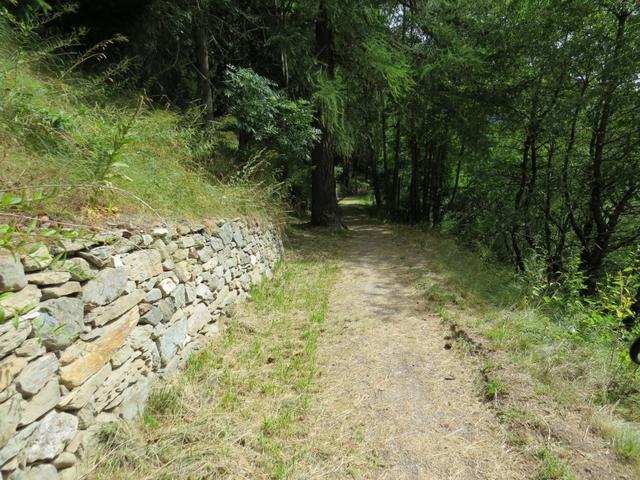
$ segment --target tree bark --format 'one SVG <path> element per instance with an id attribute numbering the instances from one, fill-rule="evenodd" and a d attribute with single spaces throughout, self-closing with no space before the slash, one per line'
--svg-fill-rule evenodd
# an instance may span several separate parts
<path id="1" fill-rule="evenodd" d="M 392 216 L 396 216 L 399 204 L 400 185 L 399 178 L 400 159 L 401 151 L 401 127 L 400 120 L 398 119 L 395 126 L 395 151 L 392 184 L 391 193 L 392 201 L 390 207 Z"/>
<path id="2" fill-rule="evenodd" d="M 419 221 L 420 217 L 419 176 L 419 151 L 418 140 L 415 134 L 412 134 L 410 140 L 411 169 L 409 213 L 410 223 L 415 224 Z"/>
<path id="3" fill-rule="evenodd" d="M 199 6 L 194 10 L 193 27 L 193 37 L 196 50 L 196 63 L 198 74 L 198 86 L 200 101 L 204 109 L 204 118 L 207 124 L 214 120 L 214 107 L 213 96 L 210 81 L 210 69 L 208 47 L 208 41 L 205 23 L 203 17 L 203 13 Z"/>
<path id="4" fill-rule="evenodd" d="M 329 127 L 321 122 L 321 112 L 317 111 L 314 126 L 320 130 L 321 139 L 314 147 L 312 151 L 312 208 L 311 223 L 315 225 L 327 226 L 339 224 L 334 166 L 334 151 L 332 137 Z M 321 68 L 325 70 L 329 78 L 333 80 L 334 72 L 333 33 L 329 21 L 326 0 L 321 0 L 315 25 L 316 53 Z"/>

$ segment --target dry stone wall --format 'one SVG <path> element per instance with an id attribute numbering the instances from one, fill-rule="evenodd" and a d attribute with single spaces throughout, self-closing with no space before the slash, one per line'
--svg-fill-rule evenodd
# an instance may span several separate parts
<path id="1" fill-rule="evenodd" d="M 85 239 L 64 240 L 60 246 L 40 249 L 20 258 L 0 251 L 0 292 L 12 292 L 0 297 L 0 305 L 7 319 L 0 327 L 0 479 L 72 479 L 78 476 L 78 461 L 87 450 L 91 436 L 103 423 L 133 418 L 141 413 L 153 382 L 175 372 L 193 351 L 203 346 L 206 337 L 218 332 L 220 317 L 230 305 L 248 298 L 249 287 L 265 276 L 270 277 L 273 266 L 283 255 L 282 242 L 276 229 L 237 221 L 220 221 L 207 225 L 154 228 L 145 233 L 122 230 Z"/>

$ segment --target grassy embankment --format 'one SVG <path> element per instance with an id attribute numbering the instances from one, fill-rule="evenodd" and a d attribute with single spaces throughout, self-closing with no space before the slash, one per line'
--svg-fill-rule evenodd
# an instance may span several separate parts
<path id="1" fill-rule="evenodd" d="M 313 462 L 313 445 L 308 444 L 306 416 L 314 394 L 314 382 L 317 377 L 317 346 L 328 309 L 328 299 L 337 271 L 335 259 L 325 254 L 317 254 L 319 239 L 314 237 L 303 249 L 289 249 L 287 262 L 278 266 L 273 282 L 266 282 L 252 291 L 253 301 L 234 314 L 220 335 L 207 347 L 190 358 L 186 371 L 157 387 L 151 396 L 142 419 L 130 424 L 112 424 L 101 431 L 102 452 L 90 474 L 91 478 L 117 479 L 122 478 L 267 478 L 276 479 L 289 478 L 291 472 Z M 322 241 L 339 242 L 341 236 L 330 236 Z"/>
<path id="2" fill-rule="evenodd" d="M 454 240 L 442 234 L 414 232 L 416 242 L 424 246 L 428 271 L 416 271 L 417 283 L 446 322 L 479 334 L 483 344 L 507 364 L 527 373 L 533 381 L 533 393 L 541 398 L 548 398 L 571 411 L 582 411 L 590 421 L 590 428 L 604 437 L 621 460 L 629 463 L 640 472 L 640 371 L 628 358 L 629 339 L 611 324 L 602 325 L 603 319 L 587 306 L 572 315 L 527 294 L 530 290 L 510 271 L 456 244 Z M 486 399 L 508 395 L 512 386 L 500 375 L 502 365 L 488 361 L 482 366 L 483 384 L 479 388 Z M 534 430 L 541 419 L 525 406 L 509 406 L 502 408 L 496 401 L 497 415 L 508 425 L 517 424 Z M 536 453 L 542 463 L 538 478 L 572 478 L 570 471 L 550 450 L 542 449 Z M 515 446 L 527 447 L 527 436 L 514 431 L 512 440 Z"/>
<path id="3" fill-rule="evenodd" d="M 259 184 L 238 174 L 230 176 L 233 150 L 238 145 L 234 133 L 220 131 L 214 127 L 204 131 L 197 126 L 196 116 L 154 107 L 137 92 L 110 85 L 110 75 L 91 77 L 77 73 L 77 65 L 84 57 L 64 62 L 58 61 L 60 49 L 55 48 L 56 40 L 35 39 L 17 33 L 0 20 L 0 198 L 9 190 L 14 200 L 20 196 L 21 204 L 12 206 L 8 195 L 3 208 L 25 216 L 45 213 L 61 221 L 96 224 L 123 216 L 127 219 L 138 216 L 152 218 L 189 218 L 246 215 L 260 218 L 277 216 L 281 210 L 268 183 Z M 226 174 L 225 181 L 219 181 L 215 175 L 221 172 Z"/>

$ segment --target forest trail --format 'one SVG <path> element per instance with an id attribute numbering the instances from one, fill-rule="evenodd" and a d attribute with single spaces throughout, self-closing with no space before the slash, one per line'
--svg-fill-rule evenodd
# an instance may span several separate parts
<path id="1" fill-rule="evenodd" d="M 344 242 L 343 262 L 337 282 L 331 296 L 327 324 L 328 334 L 322 336 L 319 353 L 321 400 L 316 417 L 318 428 L 335 432 L 336 454 L 356 449 L 374 456 L 373 462 L 380 470 L 376 473 L 358 470 L 356 478 L 423 479 L 517 479 L 531 478 L 524 460 L 510 453 L 502 443 L 496 430 L 494 415 L 479 397 L 476 376 L 454 351 L 444 348 L 447 329 L 436 315 L 428 312 L 428 308 L 412 283 L 409 268 L 421 263 L 420 252 L 394 231 L 393 227 L 375 222 L 358 206 L 345 206 L 342 211 L 350 232 Z M 351 459 L 345 458 L 342 462 L 332 458 L 337 475 Z"/>
<path id="2" fill-rule="evenodd" d="M 342 243 L 340 274 L 331 295 L 325 333 L 321 337 L 318 352 L 319 381 L 317 399 L 311 407 L 311 437 L 326 456 L 305 478 L 461 479 L 492 479 L 575 478 L 539 474 L 540 461 L 531 453 L 509 445 L 504 427 L 496 418 L 496 412 L 481 394 L 481 377 L 477 363 L 456 349 L 444 348 L 449 330 L 415 286 L 415 270 L 424 270 L 425 251 L 402 235 L 396 227 L 383 224 L 369 217 L 363 208 L 353 204 L 343 207 L 344 219 L 350 230 Z M 566 444 L 581 465 L 578 478 L 627 478 L 600 440 L 585 440 L 593 437 L 576 421 L 574 439 Z M 556 411 L 547 410 L 562 428 L 568 428 Z"/>

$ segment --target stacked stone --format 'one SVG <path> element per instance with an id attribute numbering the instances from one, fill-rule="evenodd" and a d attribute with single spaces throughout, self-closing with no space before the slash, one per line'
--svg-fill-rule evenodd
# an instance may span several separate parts
<path id="1" fill-rule="evenodd" d="M 215 224 L 156 228 L 147 233 L 116 232 L 83 240 L 64 240 L 60 246 L 49 248 L 43 247 L 18 259 L 8 252 L 0 252 L 0 292 L 12 292 L 0 298 L 0 305 L 7 319 L 0 327 L 0 479 L 72 479 L 78 476 L 78 459 L 90 448 L 92 435 L 106 422 L 132 419 L 141 413 L 152 384 L 158 379 L 175 372 L 193 351 L 203 346 L 206 337 L 218 331 L 218 320 L 231 304 L 247 299 L 250 286 L 265 276 L 270 277 L 273 266 L 283 255 L 282 242 L 276 229 L 234 221 L 220 221 Z"/>

